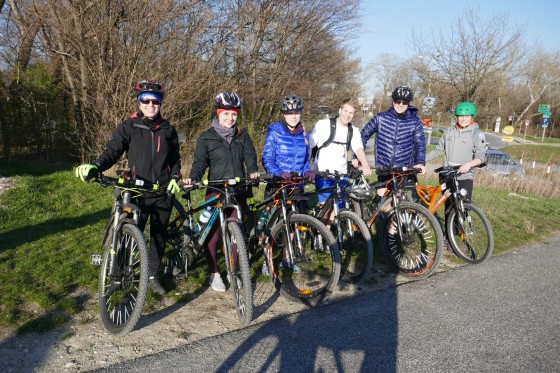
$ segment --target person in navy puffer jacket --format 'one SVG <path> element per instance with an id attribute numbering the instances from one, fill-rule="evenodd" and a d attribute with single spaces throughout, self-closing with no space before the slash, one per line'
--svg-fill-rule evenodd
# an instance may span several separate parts
<path id="1" fill-rule="evenodd" d="M 291 179 L 291 172 L 295 172 L 307 178 L 308 180 L 313 181 L 315 177 L 310 168 L 310 155 L 309 138 L 307 133 L 301 122 L 302 111 L 304 107 L 303 101 L 299 96 L 292 95 L 284 98 L 281 103 L 281 109 L 284 119 L 269 126 L 263 149 L 262 162 L 266 172 L 276 176 L 279 176 L 288 181 Z"/>
<path id="2" fill-rule="evenodd" d="M 375 165 L 390 167 L 412 167 L 419 168 L 425 174 L 426 143 L 421 120 L 417 116 L 418 109 L 410 104 L 414 94 L 406 85 L 395 88 L 392 94 L 393 102 L 391 108 L 374 116 L 365 126 L 360 134 L 364 148 L 372 135 L 376 134 L 374 147 Z"/>

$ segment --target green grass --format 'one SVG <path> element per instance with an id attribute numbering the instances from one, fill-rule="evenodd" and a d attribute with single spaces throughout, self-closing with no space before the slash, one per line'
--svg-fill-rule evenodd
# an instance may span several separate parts
<path id="1" fill-rule="evenodd" d="M 531 162 L 534 160 L 540 163 L 548 163 L 546 162 L 560 163 L 560 146 L 548 145 L 515 145 L 501 148 L 501 150 L 509 154 L 513 158 L 517 160 L 523 158 L 525 162 Z"/>
<path id="2" fill-rule="evenodd" d="M 97 184 L 80 182 L 73 174 L 72 165 L 56 165 L 13 163 L 0 163 L 1 176 L 11 176 L 16 186 L 0 194 L 0 326 L 17 328 L 19 332 L 48 330 L 62 324 L 88 307 L 96 307 L 91 304 L 97 300 L 97 280 L 99 268 L 90 264 L 92 254 L 99 254 L 103 250 L 100 241 L 105 222 L 110 212 L 113 190 L 101 187 Z M 495 229 L 496 253 L 502 253 L 524 244 L 541 239 L 558 231 L 560 224 L 560 198 L 546 198 L 523 193 L 522 197 L 508 195 L 509 191 L 488 187 L 476 187 L 475 192 L 475 201 L 488 215 Z M 207 288 L 208 275 L 205 259 L 201 255 L 197 260 L 187 280 L 179 283 L 176 287 L 171 283 L 164 284 L 169 288 L 176 288 L 164 296 L 179 302 L 188 301 Z M 150 311 L 160 307 L 160 297 L 150 292 L 145 310 Z M 201 192 L 195 196 L 195 201 L 201 201 L 204 196 Z M 253 267 L 253 275 L 258 277 L 258 267 Z M 257 201 L 262 194 L 257 193 Z"/>
<path id="3" fill-rule="evenodd" d="M 554 144 L 559 144 L 560 142 L 560 138 L 548 137 L 545 136 L 543 142 L 542 134 L 541 132 L 541 135 L 535 136 L 526 135 L 524 139 L 532 141 L 539 143 Z M 523 137 L 523 135 L 518 135 L 518 137 Z"/>

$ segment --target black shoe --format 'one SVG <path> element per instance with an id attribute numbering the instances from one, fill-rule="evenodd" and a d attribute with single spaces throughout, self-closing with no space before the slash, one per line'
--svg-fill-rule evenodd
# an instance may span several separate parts
<path id="1" fill-rule="evenodd" d="M 156 277 L 151 276 L 153 277 L 149 277 L 148 283 L 148 287 L 152 289 L 155 293 L 159 295 L 163 295 L 167 292 L 165 289 L 159 282 Z"/>

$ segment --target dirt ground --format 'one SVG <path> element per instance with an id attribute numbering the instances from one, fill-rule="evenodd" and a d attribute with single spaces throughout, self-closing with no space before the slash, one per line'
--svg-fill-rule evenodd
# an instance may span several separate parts
<path id="1" fill-rule="evenodd" d="M 155 353 L 242 328 L 238 320 L 233 304 L 231 290 L 221 294 L 209 289 L 185 303 L 174 303 L 169 299 L 164 299 L 159 310 L 142 316 L 134 331 L 125 336 L 116 337 L 106 332 L 98 315 L 94 303 L 85 308 L 95 311 L 84 312 L 63 327 L 44 333 L 32 333 L 16 336 L 13 330 L 0 330 L 0 372 L 82 372 Z M 288 300 L 277 293 L 270 282 L 258 283 L 254 293 L 253 325 L 284 315 L 300 312 L 310 307 Z M 340 282 L 337 289 L 330 298 L 329 303 L 338 302 L 354 296 L 394 286 L 408 280 L 387 272 L 385 268 L 374 268 L 371 276 L 364 284 L 356 285 Z M 82 320 L 95 320 L 86 324 Z M 92 304 L 98 300 L 92 299 Z"/>

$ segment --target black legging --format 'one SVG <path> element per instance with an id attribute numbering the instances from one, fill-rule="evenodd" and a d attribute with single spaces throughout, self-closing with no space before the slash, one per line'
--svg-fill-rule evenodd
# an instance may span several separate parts
<path id="1" fill-rule="evenodd" d="M 458 185 L 459 189 L 463 188 L 467 191 L 467 195 L 466 195 L 464 200 L 467 202 L 471 202 L 472 200 L 472 195 L 474 182 L 473 179 L 466 179 L 464 180 L 458 180 Z M 445 205 L 446 212 L 448 208 L 452 202 L 451 198 L 450 198 L 446 200 Z M 447 227 L 448 216 L 445 213 L 445 227 Z M 440 182 L 444 182 L 441 179 Z"/>
<path id="2" fill-rule="evenodd" d="M 141 212 L 140 218 L 138 226 L 143 232 L 149 217 L 150 219 L 150 246 L 148 254 L 149 260 L 148 273 L 149 277 L 157 275 L 162 256 L 163 257 L 167 240 L 167 231 L 166 227 L 169 222 L 174 196 L 160 195 L 150 193 L 146 193 L 144 196 L 137 199 L 138 206 Z"/>

